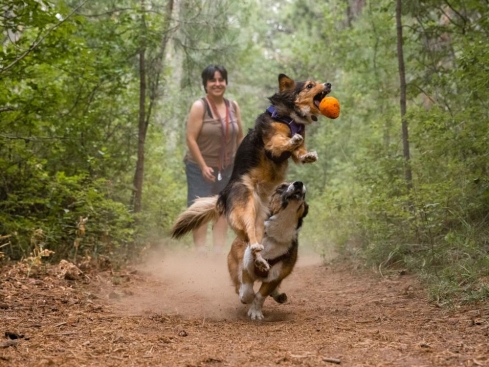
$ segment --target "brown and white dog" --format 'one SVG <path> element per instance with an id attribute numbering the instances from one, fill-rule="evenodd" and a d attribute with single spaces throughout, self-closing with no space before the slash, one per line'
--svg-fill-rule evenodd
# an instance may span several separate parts
<path id="1" fill-rule="evenodd" d="M 298 257 L 298 234 L 303 222 L 303 218 L 308 214 L 308 206 L 305 200 L 306 189 L 302 182 L 297 181 L 290 184 L 284 183 L 278 186 L 272 196 L 269 206 L 269 217 L 265 222 L 265 230 L 262 244 L 264 248 L 261 253 L 263 257 L 269 266 L 269 270 L 265 271 L 256 266 L 251 248 L 238 236 L 234 241 L 228 256 L 228 269 L 236 290 L 242 303 L 251 305 L 247 314 L 254 320 L 259 320 L 263 319 L 262 307 L 267 297 L 272 296 L 277 303 L 284 303 L 287 299 L 286 293 L 279 293 L 279 287 L 282 281 L 292 272 Z M 261 281 L 261 286 L 255 295 L 253 287 L 255 281 Z"/>
<path id="2" fill-rule="evenodd" d="M 220 215 L 226 215 L 229 225 L 244 243 L 249 243 L 256 264 L 265 272 L 270 267 L 260 254 L 263 249 L 262 241 L 264 233 L 264 224 L 268 214 L 268 203 L 277 185 L 281 184 L 285 179 L 290 156 L 297 163 L 314 163 L 318 158 L 316 152 L 308 152 L 305 147 L 305 126 L 318 119 L 320 102 L 331 90 L 331 84 L 312 81 L 296 82 L 283 74 L 278 77 L 279 91 L 269 98 L 271 106 L 257 118 L 254 129 L 250 130 L 239 146 L 235 158 L 233 171 L 229 182 L 219 195 L 198 199 L 178 217 L 171 231 L 172 237 L 178 238 L 210 221 L 218 219 Z"/>

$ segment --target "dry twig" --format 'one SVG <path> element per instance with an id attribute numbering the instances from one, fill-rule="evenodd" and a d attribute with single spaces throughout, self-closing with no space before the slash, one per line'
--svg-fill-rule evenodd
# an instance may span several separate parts
<path id="1" fill-rule="evenodd" d="M 341 364 L 341 360 L 335 358 L 323 357 L 322 361 L 336 364 Z"/>
<path id="2" fill-rule="evenodd" d="M 0 348 L 7 348 L 11 346 L 15 346 L 17 345 L 19 341 L 18 339 L 13 339 L 15 340 L 9 340 L 2 342 L 0 342 Z"/>

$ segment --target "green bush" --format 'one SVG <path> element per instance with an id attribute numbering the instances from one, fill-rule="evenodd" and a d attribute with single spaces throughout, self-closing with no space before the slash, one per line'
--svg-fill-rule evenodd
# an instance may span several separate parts
<path id="1" fill-rule="evenodd" d="M 73 258 L 79 253 L 93 256 L 110 253 L 116 249 L 129 246 L 133 240 L 133 220 L 131 214 L 123 204 L 110 199 L 112 189 L 110 181 L 102 179 L 92 180 L 85 175 L 66 176 L 62 171 L 50 177 L 42 168 L 42 163 L 34 164 L 27 162 L 22 174 L 18 171 L 16 180 L 8 185 L 8 190 L 4 189 L 1 195 L 6 198 L 0 202 L 0 234 L 10 234 L 10 245 L 4 248 L 5 255 L 14 260 L 29 256 L 35 248 L 48 249 L 55 252 L 50 259 Z"/>

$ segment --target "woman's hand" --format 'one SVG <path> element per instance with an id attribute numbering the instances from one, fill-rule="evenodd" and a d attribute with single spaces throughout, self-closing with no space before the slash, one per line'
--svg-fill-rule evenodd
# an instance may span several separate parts
<path id="1" fill-rule="evenodd" d="M 213 182 L 217 181 L 216 180 L 216 178 L 214 174 L 214 170 L 211 167 L 205 166 L 202 168 L 201 169 L 202 175 L 206 181 Z"/>

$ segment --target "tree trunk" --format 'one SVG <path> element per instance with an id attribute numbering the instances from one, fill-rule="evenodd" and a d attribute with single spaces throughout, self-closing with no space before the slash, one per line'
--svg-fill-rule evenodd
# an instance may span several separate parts
<path id="1" fill-rule="evenodd" d="M 142 201 L 145 152 L 145 142 L 152 110 L 158 98 L 158 91 L 160 83 L 160 76 L 163 69 L 163 62 L 166 52 L 166 48 L 172 32 L 170 24 L 174 6 L 174 0 L 170 0 L 167 4 L 165 16 L 165 27 L 160 50 L 154 62 L 154 72 L 147 76 L 146 55 L 146 48 L 143 39 L 139 56 L 139 68 L 140 86 L 139 109 L 139 117 L 138 121 L 139 125 L 138 134 L 138 151 L 135 175 L 134 178 L 133 207 L 134 214 L 141 211 Z M 145 29 L 145 18 L 144 20 L 145 5 L 144 0 L 141 0 L 142 20 L 142 28 Z M 148 109 L 146 112 L 146 96 L 149 94 L 149 102 Z M 149 77 L 149 93 L 147 90 L 147 81 Z"/>
<path id="2" fill-rule="evenodd" d="M 146 32 L 145 15 L 145 5 L 144 0 L 141 0 L 141 6 L 142 16 L 141 23 L 143 36 L 141 40 L 139 55 L 139 76 L 140 82 L 139 105 L 138 132 L 138 149 L 136 167 L 134 179 L 134 189 L 132 201 L 134 214 L 141 211 L 143 179 L 144 175 L 145 144 L 147 128 L 146 107 L 146 61 L 145 57 L 146 49 L 146 42 L 143 34 Z"/>
<path id="3" fill-rule="evenodd" d="M 406 88 L 405 69 L 403 51 L 402 22 L 401 15 L 402 11 L 402 0 L 397 0 L 396 13 L 397 37 L 397 44 L 398 60 L 400 83 L 400 104 L 401 114 L 402 130 L 403 152 L 405 160 L 405 175 L 408 191 L 411 191 L 412 187 L 412 173 L 410 165 L 410 157 L 409 138 L 407 121 L 405 116 L 406 114 Z"/>
<path id="4" fill-rule="evenodd" d="M 146 109 L 146 77 L 145 54 L 146 50 L 143 46 L 140 51 L 139 56 L 139 71 L 140 83 L 139 106 L 139 117 L 138 122 L 139 126 L 138 131 L 138 150 L 135 175 L 134 180 L 134 187 L 133 210 L 135 214 L 141 211 L 142 191 L 144 171 L 144 163 L 145 155 L 144 153 L 147 128 Z"/>
<path id="5" fill-rule="evenodd" d="M 169 42 L 176 27 L 172 28 L 171 24 L 174 6 L 174 0 L 169 0 L 167 4 L 165 12 L 163 36 L 159 52 L 154 60 L 154 75 L 150 75 L 148 79 L 149 85 L 149 100 L 148 113 L 146 119 L 149 120 L 152 111 L 155 104 L 157 100 L 161 97 L 158 92 L 159 91 L 160 79 L 164 67 L 164 63 L 163 61 L 166 55 L 167 46 Z"/>

